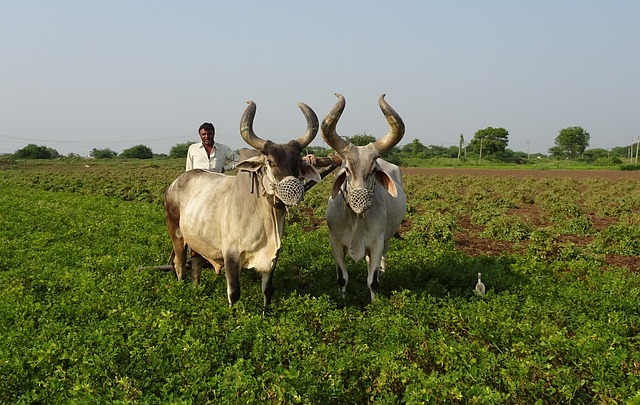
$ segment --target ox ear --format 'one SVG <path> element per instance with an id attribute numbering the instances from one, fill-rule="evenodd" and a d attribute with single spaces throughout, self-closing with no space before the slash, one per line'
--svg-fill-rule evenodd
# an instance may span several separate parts
<path id="1" fill-rule="evenodd" d="M 258 171 L 262 166 L 263 168 L 264 163 L 261 156 L 257 156 L 238 162 L 235 168 L 241 171 L 246 171 L 253 172 Z"/>
<path id="2" fill-rule="evenodd" d="M 306 179 L 311 180 L 317 183 L 321 182 L 321 177 L 317 169 L 312 165 L 305 161 L 301 161 L 301 176 Z"/>
<path id="3" fill-rule="evenodd" d="M 377 180 L 386 190 L 392 197 L 397 197 L 397 188 L 395 183 L 391 177 L 385 172 L 381 170 L 375 170 L 375 176 Z"/>
<path id="4" fill-rule="evenodd" d="M 346 169 L 342 168 L 336 177 L 336 178 L 333 185 L 331 193 L 331 199 L 335 199 L 339 192 L 346 178 Z"/>

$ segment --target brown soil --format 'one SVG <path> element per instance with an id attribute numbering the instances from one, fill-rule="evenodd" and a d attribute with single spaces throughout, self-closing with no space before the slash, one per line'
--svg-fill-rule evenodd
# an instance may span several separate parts
<path id="1" fill-rule="evenodd" d="M 555 169 L 551 170 L 529 169 L 495 169 L 473 168 L 402 168 L 403 175 L 453 175 L 476 176 L 524 177 L 539 178 L 550 178 L 567 177 L 577 179 L 582 179 L 596 177 L 609 180 L 630 179 L 640 180 L 640 171 L 600 170 L 577 170 Z"/>

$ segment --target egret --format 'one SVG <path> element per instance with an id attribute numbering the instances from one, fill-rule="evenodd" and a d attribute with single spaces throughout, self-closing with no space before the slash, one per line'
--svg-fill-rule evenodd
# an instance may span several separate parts
<path id="1" fill-rule="evenodd" d="M 478 273 L 478 279 L 477 283 L 475 287 L 475 291 L 477 295 L 483 295 L 485 292 L 485 285 L 482 283 L 481 278 L 481 273 Z"/>

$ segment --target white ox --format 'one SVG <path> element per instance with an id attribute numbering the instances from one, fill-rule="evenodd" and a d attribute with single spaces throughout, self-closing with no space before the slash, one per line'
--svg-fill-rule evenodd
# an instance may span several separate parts
<path id="1" fill-rule="evenodd" d="M 304 196 L 303 178 L 320 181 L 320 177 L 316 168 L 301 160 L 300 153 L 316 136 L 318 129 L 318 119 L 312 109 L 303 103 L 298 104 L 307 121 L 307 130 L 303 136 L 286 144 L 277 144 L 260 138 L 252 131 L 256 107 L 250 100 L 241 120 L 240 128 L 241 134 L 245 142 L 260 152 L 258 156 L 239 162 L 236 167 L 238 171 L 236 177 L 202 170 L 193 170 L 181 174 L 167 189 L 164 202 L 167 227 L 175 253 L 174 266 L 178 280 L 182 280 L 185 274 L 186 244 L 201 255 L 192 259 L 192 278 L 194 283 L 198 284 L 204 259 L 209 260 L 214 266 L 217 274 L 224 267 L 227 284 L 228 304 L 233 305 L 240 297 L 239 275 L 242 268 L 252 268 L 261 273 L 265 308 L 270 302 L 273 293 L 272 278 L 281 245 L 285 220 L 286 206 L 297 204 Z"/>
<path id="2" fill-rule="evenodd" d="M 380 158 L 381 155 L 390 149 L 402 139 L 405 128 L 402 119 L 386 102 L 383 94 L 379 99 L 379 105 L 390 127 L 389 132 L 383 137 L 365 146 L 356 146 L 336 134 L 336 125 L 345 107 L 345 100 L 342 95 L 336 94 L 339 100 L 322 122 L 321 129 L 323 138 L 336 152 L 343 162 L 334 182 L 326 213 L 326 218 L 330 233 L 330 238 L 333 254 L 337 267 L 337 282 L 344 298 L 348 279 L 346 260 L 347 253 L 356 263 L 366 257 L 368 269 L 367 283 L 373 300 L 379 288 L 379 273 L 385 271 L 386 256 L 392 236 L 396 234 L 406 212 L 406 196 L 403 190 L 401 173 L 399 167 Z"/>

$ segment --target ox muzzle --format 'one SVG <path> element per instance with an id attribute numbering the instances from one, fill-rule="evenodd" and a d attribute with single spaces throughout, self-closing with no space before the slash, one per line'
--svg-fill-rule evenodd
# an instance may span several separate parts
<path id="1" fill-rule="evenodd" d="M 372 204 L 375 185 L 375 181 L 372 181 L 370 188 L 352 188 L 350 182 L 346 181 L 346 187 L 345 200 L 351 209 L 355 214 L 360 215 L 370 208 Z"/>
<path id="2" fill-rule="evenodd" d="M 289 176 L 280 181 L 272 181 L 271 187 L 274 191 L 276 196 L 286 205 L 296 205 L 303 200 L 305 192 L 304 187 L 304 183 L 299 179 L 292 176 Z"/>

